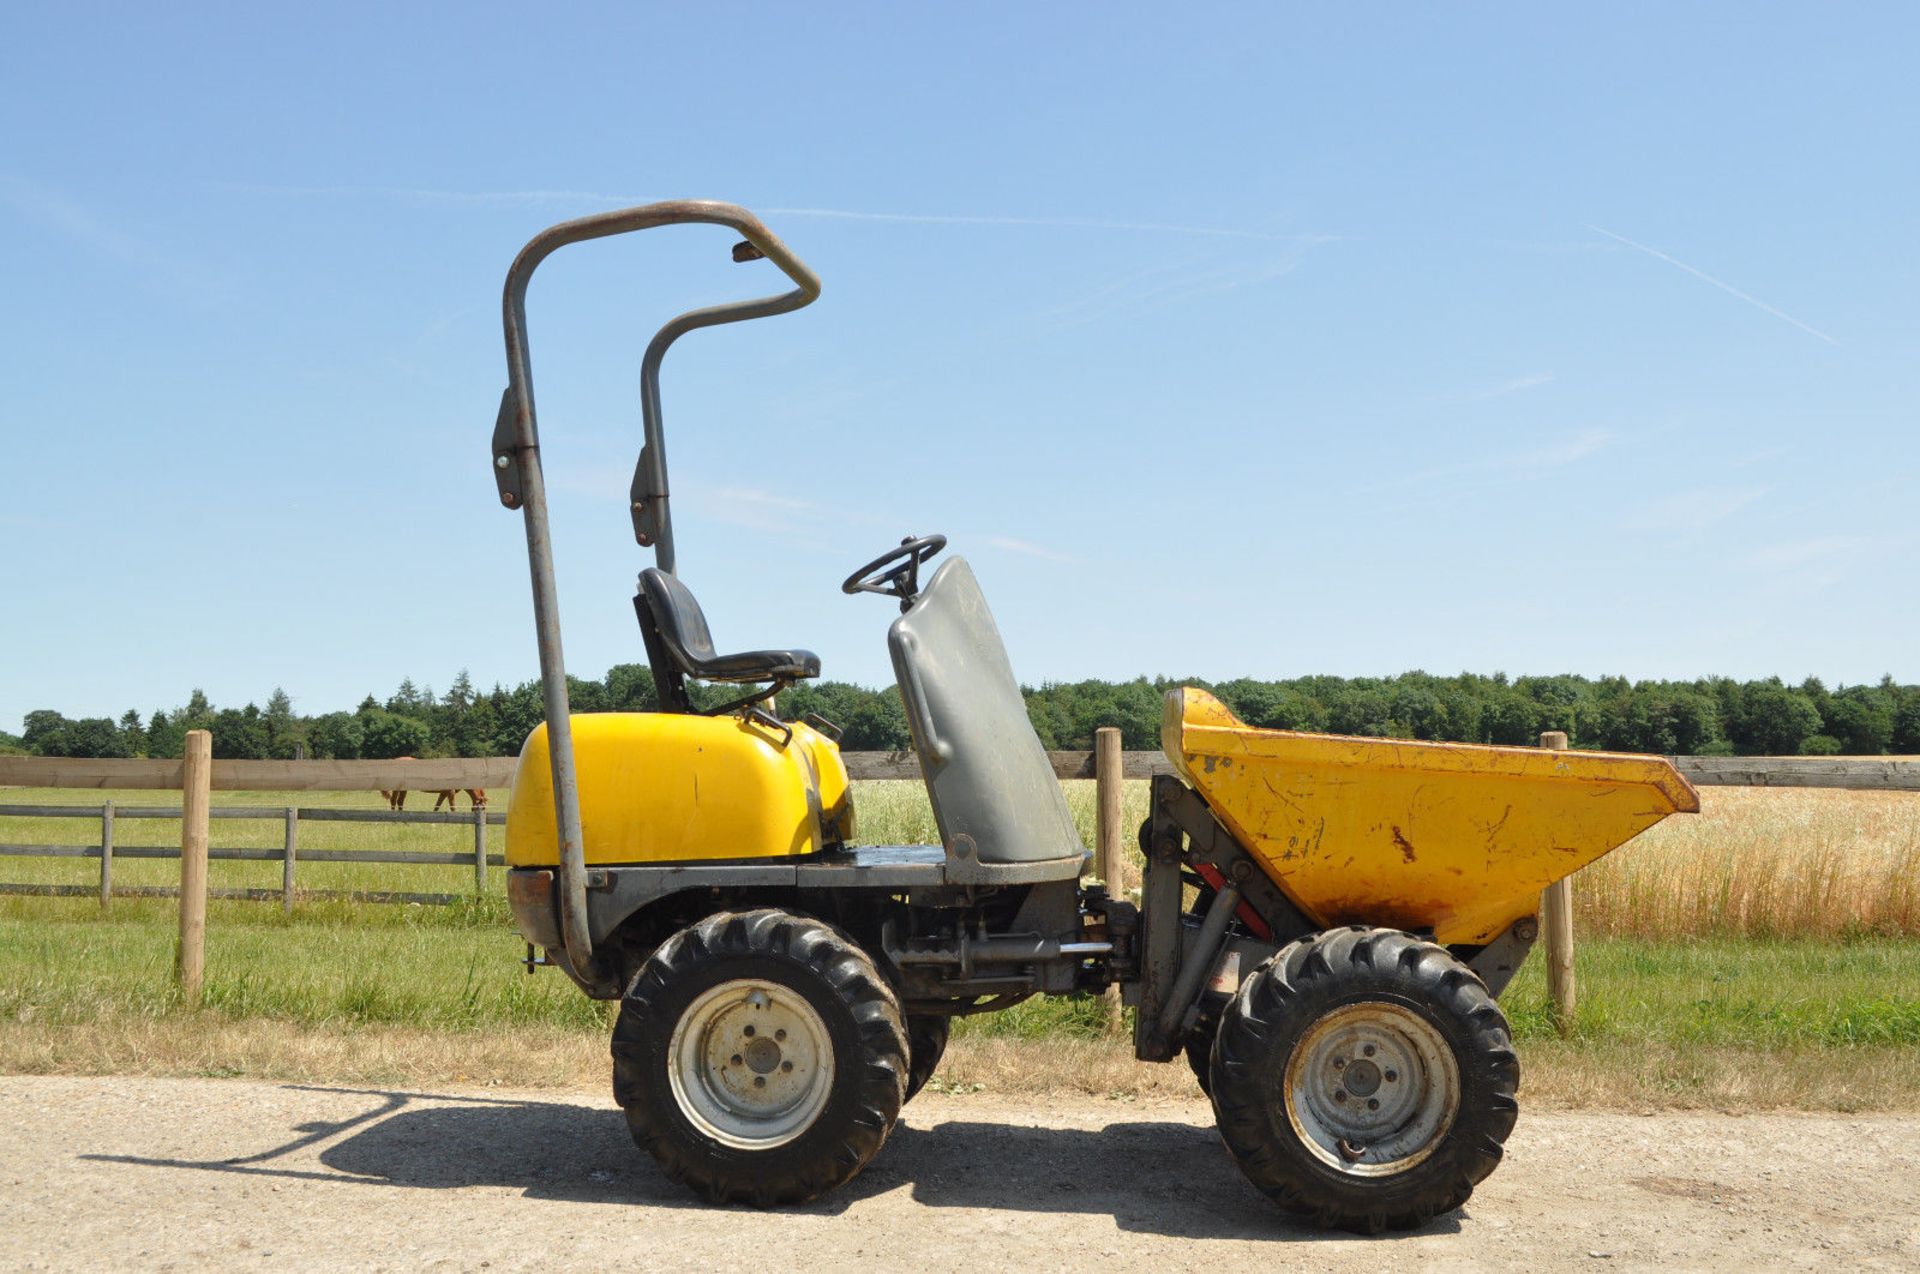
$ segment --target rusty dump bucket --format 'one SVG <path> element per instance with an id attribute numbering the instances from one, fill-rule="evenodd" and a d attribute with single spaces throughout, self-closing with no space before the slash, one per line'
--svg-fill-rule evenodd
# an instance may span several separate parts
<path id="1" fill-rule="evenodd" d="M 1247 727 L 1211 694 L 1192 688 L 1168 692 L 1161 741 L 1171 763 L 1299 908 L 1323 927 L 1359 922 L 1432 932 L 1443 945 L 1488 943 L 1519 918 L 1537 912 L 1539 890 L 1605 854 L 1674 812 L 1698 812 L 1698 795 L 1668 762 L 1660 757 L 1331 736 Z"/>

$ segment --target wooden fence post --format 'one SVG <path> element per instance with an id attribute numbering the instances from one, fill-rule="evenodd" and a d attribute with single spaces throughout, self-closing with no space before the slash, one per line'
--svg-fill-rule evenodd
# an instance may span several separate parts
<path id="1" fill-rule="evenodd" d="M 209 807 L 211 767 L 211 734 L 204 730 L 191 730 L 185 734 L 182 774 L 180 922 L 176 964 L 177 983 L 186 1001 L 197 1004 L 203 982 L 207 891 Z"/>
<path id="2" fill-rule="evenodd" d="M 472 808 L 473 822 L 474 887 L 476 896 L 484 896 L 487 890 L 487 836 L 485 807 L 477 804 Z"/>
<path id="3" fill-rule="evenodd" d="M 1543 891 L 1541 904 L 1542 924 L 1546 958 L 1550 1017 L 1561 1036 L 1572 1034 L 1576 1008 L 1576 993 L 1572 921 L 1571 876 L 1551 884 Z M 1559 751 L 1568 749 L 1569 739 L 1565 732 L 1549 731 L 1540 735 L 1540 747 Z"/>
<path id="4" fill-rule="evenodd" d="M 1094 733 L 1094 766 L 1096 789 L 1096 828 L 1095 867 L 1111 898 L 1125 898 L 1128 872 L 1122 824 L 1123 766 L 1121 730 L 1114 727 L 1100 727 Z M 1109 1033 L 1119 1033 L 1124 1027 L 1124 1014 L 1118 986 L 1108 987 L 1104 999 Z"/>
<path id="5" fill-rule="evenodd" d="M 295 868 L 298 832 L 298 811 L 296 807 L 286 807 L 285 814 L 282 885 L 283 914 L 291 916 L 293 911 L 295 883 Z"/>
<path id="6" fill-rule="evenodd" d="M 1127 868 L 1124 833 L 1122 827 L 1123 767 L 1120 730 L 1114 726 L 1096 729 L 1094 763 L 1096 790 L 1096 865 L 1111 897 L 1123 897 L 1127 887 Z"/>
<path id="7" fill-rule="evenodd" d="M 110 909 L 112 894 L 112 871 L 115 816 L 114 803 L 110 800 L 103 804 L 101 814 L 101 859 L 99 891 L 100 904 L 103 911 Z"/>

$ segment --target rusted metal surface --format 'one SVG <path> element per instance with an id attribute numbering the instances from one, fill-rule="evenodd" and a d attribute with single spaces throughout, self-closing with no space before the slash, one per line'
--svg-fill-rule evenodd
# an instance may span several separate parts
<path id="1" fill-rule="evenodd" d="M 1180 971 L 1182 951 L 1181 865 L 1182 831 L 1171 810 L 1184 786 L 1170 774 L 1154 778 L 1152 799 L 1142 847 L 1145 859 L 1139 914 L 1140 932 L 1139 981 L 1122 989 L 1137 1007 L 1134 1038 L 1136 1055 L 1146 1061 L 1164 1061 L 1175 1055 L 1180 1042 L 1160 1029 L 1163 1011 Z"/>

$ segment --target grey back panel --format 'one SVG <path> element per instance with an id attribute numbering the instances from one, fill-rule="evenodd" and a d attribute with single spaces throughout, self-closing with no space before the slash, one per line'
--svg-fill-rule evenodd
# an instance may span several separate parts
<path id="1" fill-rule="evenodd" d="M 984 863 L 1026 863 L 1085 854 L 1057 779 L 1029 720 L 1000 635 L 969 565 L 957 555 L 942 564 L 909 610 L 889 627 L 889 648 L 938 826 L 949 856 Z"/>

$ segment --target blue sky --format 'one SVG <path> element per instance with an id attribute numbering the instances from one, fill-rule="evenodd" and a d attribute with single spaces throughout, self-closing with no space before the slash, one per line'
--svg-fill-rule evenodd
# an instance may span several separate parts
<path id="1" fill-rule="evenodd" d="M 499 291 L 513 253 L 549 222 L 655 197 L 719 197 L 752 206 L 825 278 L 823 299 L 799 314 L 688 337 L 663 376 L 682 574 L 703 600 L 721 646 L 810 645 L 839 679 L 883 681 L 886 603 L 839 594 L 839 578 L 907 532 L 945 531 L 977 567 L 1022 679 L 1474 671 L 1920 679 L 1914 580 L 1920 97 L 1909 63 L 1920 23 L 1912 6 L 1373 6 L 547 6 L 103 6 L 57 5 L 0 17 L 0 219 L 9 301 L 0 317 L 6 486 L 0 530 L 0 729 L 42 705 L 84 715 L 176 705 L 197 685 L 222 704 L 262 699 L 277 684 L 314 712 L 415 682 L 523 680 L 537 671 L 519 518 L 495 504 L 486 447 L 504 376 Z M 572 670 L 643 659 L 628 597 L 648 554 L 632 543 L 622 497 L 638 447 L 637 363 L 648 335 L 678 308 L 766 290 L 770 266 L 732 264 L 723 231 L 679 228 L 565 250 L 535 280 L 530 318 Z"/>

